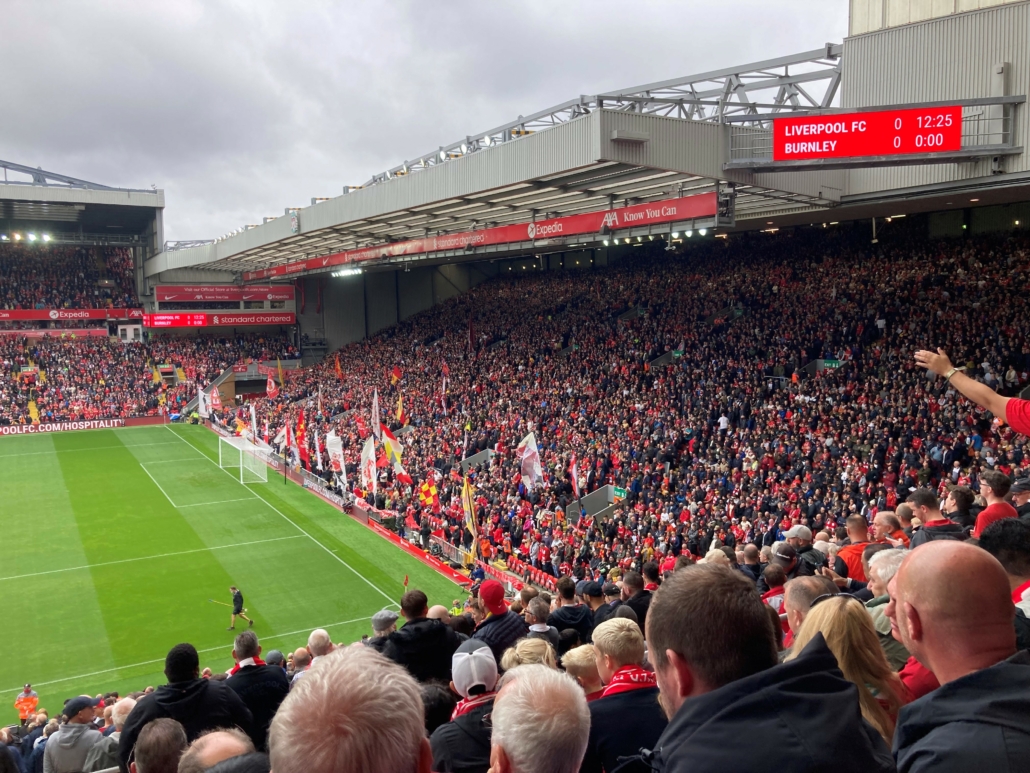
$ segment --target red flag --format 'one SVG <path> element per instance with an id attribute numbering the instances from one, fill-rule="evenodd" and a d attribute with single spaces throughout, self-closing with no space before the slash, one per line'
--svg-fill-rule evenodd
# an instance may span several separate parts
<path id="1" fill-rule="evenodd" d="M 302 410 L 299 414 L 295 436 L 298 447 L 298 453 L 301 461 L 306 469 L 310 469 L 310 457 L 306 432 L 305 414 Z"/>
<path id="2" fill-rule="evenodd" d="M 409 578 L 407 574 L 406 574 L 403 582 L 403 586 L 407 589 L 409 582 Z"/>
<path id="3" fill-rule="evenodd" d="M 343 380 L 344 376 L 340 363 L 339 354 L 338 352 L 335 357 L 335 372 L 337 376 L 340 380 Z"/>
<path id="4" fill-rule="evenodd" d="M 269 375 L 267 380 L 266 389 L 266 397 L 269 399 L 274 399 L 278 397 L 279 389 L 271 375 Z"/>
<path id="5" fill-rule="evenodd" d="M 223 407 L 220 397 L 220 393 L 217 387 L 212 389 L 209 404 L 211 409 L 214 410 L 220 411 Z"/>
<path id="6" fill-rule="evenodd" d="M 394 366 L 391 372 L 391 384 L 396 385 L 402 378 L 402 373 L 398 366 Z"/>

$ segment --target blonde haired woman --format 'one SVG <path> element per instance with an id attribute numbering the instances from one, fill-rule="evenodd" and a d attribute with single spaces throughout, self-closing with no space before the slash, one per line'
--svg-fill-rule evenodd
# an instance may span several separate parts
<path id="1" fill-rule="evenodd" d="M 506 672 L 520 665 L 535 664 L 541 664 L 551 668 L 557 669 L 557 663 L 554 649 L 546 640 L 538 638 L 523 638 L 503 653 L 500 665 L 502 670 Z"/>
<path id="2" fill-rule="evenodd" d="M 822 633 L 828 647 L 832 651 L 845 678 L 854 683 L 858 688 L 862 716 L 880 733 L 889 747 L 892 743 L 898 710 L 911 700 L 906 689 L 888 663 L 881 647 L 869 613 L 860 601 L 846 594 L 819 597 L 815 600 L 793 642 L 788 660 L 796 658 L 817 634 Z"/>

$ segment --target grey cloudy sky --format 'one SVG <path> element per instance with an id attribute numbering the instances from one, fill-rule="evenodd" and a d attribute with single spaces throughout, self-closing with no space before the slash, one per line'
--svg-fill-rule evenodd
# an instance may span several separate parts
<path id="1" fill-rule="evenodd" d="M 847 30 L 847 0 L 502 0 L 300 2 L 191 0 L 2 0 L 4 29 L 0 65 L 4 78 L 5 105 L 0 138 L 0 158 L 116 186 L 164 188 L 166 239 L 211 238 L 319 197 L 331 196 L 409 158 L 570 98 L 799 52 L 842 40 Z"/>

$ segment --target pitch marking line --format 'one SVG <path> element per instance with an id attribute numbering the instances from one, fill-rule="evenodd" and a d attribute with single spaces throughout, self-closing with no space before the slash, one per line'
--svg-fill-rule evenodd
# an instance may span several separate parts
<path id="1" fill-rule="evenodd" d="M 151 479 L 161 492 L 175 509 L 178 507 L 168 494 L 164 490 L 147 468 L 145 464 L 141 463 L 139 464 L 144 471 Z"/>
<path id="2" fill-rule="evenodd" d="M 34 686 L 39 687 L 79 680 L 101 675 L 165 662 L 165 658 L 160 658 L 128 665 L 111 668 L 45 682 L 33 682 Z M 310 627 L 299 630 L 261 637 L 261 641 L 273 640 L 310 632 L 318 628 L 326 629 L 355 623 L 370 620 L 370 616 L 324 625 Z M 220 650 L 232 651 L 232 643 L 226 643 L 212 647 L 197 650 L 198 654 Z M 22 686 L 0 691 L 4 693 L 14 693 L 21 690 Z"/>
<path id="3" fill-rule="evenodd" d="M 179 508 L 197 507 L 227 503 L 258 500 L 258 497 L 249 497 L 245 498 L 241 498 L 211 502 L 207 502 L 177 506 Z"/>
<path id="4" fill-rule="evenodd" d="M 7 458 L 23 456 L 56 454 L 86 451 L 120 450 L 156 446 L 175 445 L 175 443 L 170 441 L 166 442 L 125 445 L 127 444 L 82 448 L 60 449 L 52 449 L 48 451 L 11 454 L 0 454 L 0 458 Z"/>
<path id="5" fill-rule="evenodd" d="M 326 552 L 347 568 L 363 581 L 396 606 L 394 599 L 355 569 L 343 559 L 303 529 L 262 496 L 255 490 L 251 491 L 270 508 Z M 195 446 L 173 430 L 169 425 L 164 426 L 180 440 L 217 467 L 218 464 Z M 219 466 L 219 468 L 235 481 L 235 477 L 230 473 Z"/>
<path id="6" fill-rule="evenodd" d="M 253 545 L 302 538 L 302 535 L 291 535 L 283 537 L 208 547 L 184 551 L 110 561 L 78 566 L 12 576 L 0 577 L 0 581 L 15 580 L 67 572 L 90 569 L 95 567 L 99 567 L 171 557 Z"/>

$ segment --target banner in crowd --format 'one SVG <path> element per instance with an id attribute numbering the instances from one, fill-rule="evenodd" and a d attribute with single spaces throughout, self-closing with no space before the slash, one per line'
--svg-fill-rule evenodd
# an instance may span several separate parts
<path id="1" fill-rule="evenodd" d="M 296 325 L 296 314 L 292 312 L 231 312 L 222 314 L 214 313 L 163 313 L 142 315 L 144 327 L 160 328 L 181 327 L 207 327 L 253 325 Z"/>
<path id="2" fill-rule="evenodd" d="M 295 299 L 295 289 L 292 285 L 252 285 L 244 287 L 235 285 L 159 285 L 154 289 L 157 302 L 176 301 L 182 302 L 197 301 L 257 301 L 261 300 L 282 301 Z"/>
<path id="3" fill-rule="evenodd" d="M 245 273 L 244 281 L 258 280 L 380 258 L 525 242 L 538 242 L 567 236 L 600 233 L 605 229 L 612 230 L 712 217 L 717 213 L 717 193 L 707 193 L 626 207 L 603 210 L 533 222 L 416 239 L 356 249 Z"/>
<path id="4" fill-rule="evenodd" d="M 0 309 L 0 321 L 47 321 L 110 320 L 141 320 L 145 317 L 143 309 L 110 308 L 106 309 L 63 309 L 42 309 L 20 310 Z"/>
<path id="5" fill-rule="evenodd" d="M 162 424 L 167 423 L 167 419 L 161 415 L 157 417 L 119 418 L 111 418 L 64 422 L 0 426 L 0 436 L 32 434 L 86 430 L 105 429 Z"/>
<path id="6" fill-rule="evenodd" d="M 538 448 L 534 432 L 530 432 L 519 444 L 516 450 L 516 455 L 521 461 L 521 476 L 527 487 L 532 488 L 542 480 L 542 472 Z"/>

